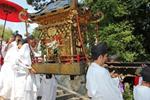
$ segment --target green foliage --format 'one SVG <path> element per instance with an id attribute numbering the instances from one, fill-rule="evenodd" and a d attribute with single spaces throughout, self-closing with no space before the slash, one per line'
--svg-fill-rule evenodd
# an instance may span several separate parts
<path id="1" fill-rule="evenodd" d="M 123 96 L 124 100 L 133 100 L 133 93 L 130 87 L 129 83 L 125 83 L 125 90 L 123 94 Z"/>
<path id="2" fill-rule="evenodd" d="M 3 36 L 4 40 L 8 40 L 12 34 L 14 32 L 9 28 L 5 28 L 4 37 Z M 0 25 L 0 32 L 1 34 L 0 35 L 2 35 L 3 27 L 3 25 Z"/>
<path id="3" fill-rule="evenodd" d="M 133 16 L 135 11 L 144 4 L 148 2 L 148 0 L 84 0 L 85 5 L 91 6 L 90 7 L 93 13 L 98 11 L 102 11 L 104 13 L 105 17 L 103 21 L 100 24 L 98 32 L 95 32 L 95 26 L 93 25 L 89 25 L 88 30 L 88 40 L 89 45 L 93 45 L 94 44 L 93 41 L 95 41 L 95 38 L 98 38 L 99 42 L 102 41 L 107 42 L 111 50 L 110 54 L 117 54 L 120 58 L 121 60 L 130 62 L 135 61 L 142 61 L 147 58 L 148 58 L 149 55 L 145 53 L 145 49 L 142 44 L 144 40 L 143 34 L 137 33 L 138 31 L 135 31 L 136 27 L 135 27 L 137 23 L 130 19 L 130 16 Z M 134 35 L 137 34 L 139 35 Z"/>
<path id="4" fill-rule="evenodd" d="M 130 22 L 119 22 L 121 23 L 112 24 L 114 23 L 107 25 L 109 26 L 105 27 L 101 30 L 100 31 L 100 41 L 107 42 L 108 46 L 111 48 L 111 52 L 109 53 L 113 54 L 117 54 L 120 58 L 121 59 L 125 61 L 130 61 L 128 62 L 134 61 L 138 59 L 138 56 L 143 55 L 145 53 L 142 45 L 139 40 L 140 40 L 141 36 L 134 37 L 136 36 L 132 35 L 133 28 L 134 29 L 131 24 L 128 23 Z"/>
<path id="5" fill-rule="evenodd" d="M 32 33 L 33 36 L 37 39 L 39 39 L 39 37 L 41 33 L 37 28 L 35 28 Z"/>
<path id="6" fill-rule="evenodd" d="M 119 0 L 96 0 L 96 2 L 93 1 L 95 0 L 85 0 L 85 3 L 89 6 L 91 7 L 92 11 L 94 11 L 95 12 L 100 10 L 100 11 L 104 12 L 106 17 L 107 17 L 107 21 L 110 17 L 111 18 L 115 16 L 122 16 L 126 14 L 128 14 L 127 6 L 126 6 L 123 4 L 119 2 L 123 2 Z"/>

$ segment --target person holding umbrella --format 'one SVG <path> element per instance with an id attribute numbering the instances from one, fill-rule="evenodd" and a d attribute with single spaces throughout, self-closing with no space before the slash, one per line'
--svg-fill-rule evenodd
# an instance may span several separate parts
<path id="1" fill-rule="evenodd" d="M 3 56 L 1 52 L 3 45 L 2 47 L 3 43 L 3 39 L 5 31 L 6 21 L 17 22 L 26 22 L 26 21 L 28 18 L 28 14 L 26 10 L 20 6 L 15 3 L 12 2 L 7 0 L 0 0 L 0 19 L 3 19 L 4 21 L 4 25 L 1 36 L 0 47 L 0 65 L 4 64 L 3 63 Z"/>

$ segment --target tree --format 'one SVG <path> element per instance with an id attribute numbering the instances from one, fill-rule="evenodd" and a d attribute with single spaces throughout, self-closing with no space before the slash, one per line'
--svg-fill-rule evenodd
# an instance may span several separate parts
<path id="1" fill-rule="evenodd" d="M 13 32 L 10 28 L 6 28 L 4 34 L 4 38 L 3 36 L 4 40 L 8 40 L 13 33 Z M 0 32 L 1 34 L 0 35 L 2 35 L 3 27 L 3 25 L 0 25 Z"/>
<path id="2" fill-rule="evenodd" d="M 100 40 L 104 42 L 107 42 L 108 46 L 111 48 L 111 52 L 109 53 L 119 55 L 120 59 L 124 61 L 128 61 L 131 62 L 137 60 L 142 60 L 138 58 L 141 56 L 144 56 L 145 52 L 145 51 L 141 43 L 139 42 L 142 40 L 142 36 L 140 35 L 135 37 L 132 33 L 134 28 L 129 22 L 125 21 L 126 22 L 115 23 L 117 24 L 111 23 L 106 27 L 105 27 L 101 30 L 100 31 Z"/>
<path id="3" fill-rule="evenodd" d="M 38 29 L 38 27 L 33 30 L 32 34 L 36 39 L 40 39 L 40 35 L 41 33 Z"/>
<path id="4" fill-rule="evenodd" d="M 132 20 L 136 17 L 130 17 L 133 16 L 140 16 L 142 15 L 137 15 L 136 11 L 144 5 L 142 4 L 147 4 L 148 2 L 148 0 L 84 0 L 85 5 L 89 6 L 93 13 L 94 12 L 101 11 L 105 14 L 105 18 L 104 19 L 99 25 L 99 29 L 96 34 L 96 32 L 91 32 L 91 30 L 93 31 L 95 27 L 96 26 L 90 25 L 89 26 L 88 36 L 93 39 L 90 39 L 89 44 L 91 40 L 93 41 L 94 38 L 97 37 L 99 38 L 99 41 L 104 41 L 108 43 L 108 44 L 111 48 L 111 54 L 116 54 L 124 61 L 137 61 L 147 59 L 149 58 L 145 51 L 146 48 L 143 47 L 144 39 L 144 34 L 142 34 L 136 31 L 138 29 L 137 26 L 139 26 L 137 22 L 137 20 Z M 144 18 L 140 17 L 142 22 L 142 20 L 146 20 Z M 145 21 L 142 23 L 147 25 L 147 22 Z M 91 35 L 92 33 L 93 35 L 93 36 Z"/>

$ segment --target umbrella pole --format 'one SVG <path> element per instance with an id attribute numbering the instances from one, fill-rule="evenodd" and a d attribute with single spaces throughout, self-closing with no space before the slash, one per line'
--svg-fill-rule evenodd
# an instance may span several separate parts
<path id="1" fill-rule="evenodd" d="M 5 32 L 6 20 L 5 20 L 3 29 L 2 34 L 2 38 L 3 40 L 4 32 Z"/>
<path id="2" fill-rule="evenodd" d="M 6 17 L 4 23 L 3 31 L 2 32 L 2 36 L 0 42 L 0 64 L 2 67 L 3 63 L 3 59 L 2 50 L 2 46 L 3 38 L 5 30 L 6 22 L 8 14 L 9 13 L 6 13 Z M 1 71 L 1 67 L 0 69 Z"/>
<path id="3" fill-rule="evenodd" d="M 27 21 L 25 21 L 25 25 L 26 31 L 26 37 L 30 36 L 29 35 L 28 30 L 28 25 Z"/>
<path id="4" fill-rule="evenodd" d="M 8 13 L 6 13 L 6 17 L 4 23 L 2 34 L 1 36 L 2 36 L 1 44 L 0 44 L 2 47 L 2 43 L 4 35 L 6 25 L 6 21 L 7 19 Z"/>
<path id="5" fill-rule="evenodd" d="M 6 19 L 5 17 L 4 25 L 1 37 L 2 39 L 0 41 L 0 55 L 3 55 L 1 53 L 2 47 L 2 43 L 4 35 L 6 23 L 7 18 L 8 14 L 7 12 L 6 15 Z"/>

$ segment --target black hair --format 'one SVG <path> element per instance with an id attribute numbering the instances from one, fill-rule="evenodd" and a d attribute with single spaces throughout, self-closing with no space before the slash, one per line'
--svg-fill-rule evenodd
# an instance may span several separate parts
<path id="1" fill-rule="evenodd" d="M 20 34 L 16 34 L 15 37 L 19 36 L 20 37 L 22 38 L 22 35 Z"/>
<path id="2" fill-rule="evenodd" d="M 35 39 L 33 35 L 31 35 L 29 36 L 23 40 L 23 44 L 28 43 L 28 40 L 34 40 Z"/>
<path id="3" fill-rule="evenodd" d="M 94 45 L 91 49 L 91 55 L 93 60 L 96 60 L 100 55 L 104 55 L 108 53 L 108 47 L 106 43 L 100 43 L 96 45 Z"/>
<path id="4" fill-rule="evenodd" d="M 141 72 L 141 75 L 143 79 L 143 81 L 148 82 L 150 82 L 150 66 L 147 66 L 143 68 Z"/>
<path id="5" fill-rule="evenodd" d="M 26 38 L 32 40 L 35 39 L 33 35 L 31 35 Z"/>
<path id="6" fill-rule="evenodd" d="M 23 44 L 28 43 L 27 38 L 26 38 L 24 39 L 23 40 Z"/>

